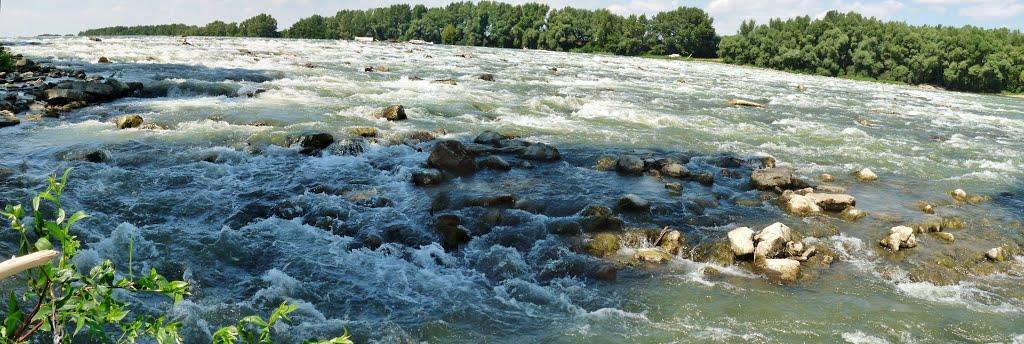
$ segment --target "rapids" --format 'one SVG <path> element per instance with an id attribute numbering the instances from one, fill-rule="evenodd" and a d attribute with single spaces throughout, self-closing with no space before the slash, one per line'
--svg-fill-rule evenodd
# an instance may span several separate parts
<path id="1" fill-rule="evenodd" d="M 194 295 L 176 307 L 159 300 L 131 300 L 140 310 L 165 311 L 183 323 L 188 342 L 208 342 L 211 330 L 248 314 L 265 314 L 284 299 L 300 305 L 285 333 L 289 341 L 353 332 L 356 342 L 522 343 L 721 342 L 1021 342 L 1024 337 L 1024 257 L 1013 256 L 1002 271 L 942 286 L 909 278 L 915 264 L 961 250 L 977 255 L 1003 243 L 1024 244 L 1024 100 L 794 74 L 713 63 L 520 50 L 312 40 L 191 38 L 189 47 L 170 37 L 109 37 L 98 43 L 82 37 L 6 39 L 13 50 L 35 60 L 147 85 L 143 96 L 80 109 L 62 117 L 0 129 L 0 165 L 13 172 L 0 180 L 0 203 L 27 203 L 50 173 L 74 166 L 65 207 L 84 210 L 94 216 L 77 227 L 87 250 L 76 263 L 84 269 L 104 258 L 126 267 L 128 243 L 133 244 L 135 271 L 150 267 L 192 283 Z M 624 193 L 635 193 L 653 202 L 650 214 L 623 215 L 629 227 L 680 229 L 690 243 L 720 239 L 737 225 L 759 229 L 778 220 L 800 231 L 829 226 L 836 232 L 820 239 L 840 255 L 829 269 L 791 285 L 778 285 L 758 274 L 735 267 L 712 266 L 720 273 L 705 275 L 706 264 L 682 254 L 666 265 L 621 267 L 616 281 L 601 281 L 580 272 L 605 263 L 579 251 L 577 239 L 548 234 L 547 225 L 596 202 L 611 206 Z M 757 202 L 760 193 L 745 187 L 746 179 L 717 178 L 713 187 L 687 181 L 681 195 L 672 195 L 653 177 L 626 177 L 592 168 L 601 155 L 627 153 L 690 157 L 690 170 L 722 173 L 713 157 L 771 155 L 809 180 L 830 172 L 872 216 L 854 223 L 828 217 L 803 219 L 784 214 L 773 202 Z M 348 128 L 369 126 L 387 133 L 445 129 L 445 138 L 470 141 L 483 130 L 501 130 L 559 147 L 563 160 L 505 172 L 485 171 L 429 188 L 413 186 L 409 177 L 426 161 L 430 146 L 374 143 L 347 137 Z M 878 248 L 877 241 L 892 225 L 923 219 L 917 201 L 934 201 L 940 214 L 961 217 L 967 223 L 952 246 L 922 234 L 920 246 L 897 258 Z M 458 250 L 443 250 L 430 224 L 437 199 L 448 199 L 445 211 L 469 219 L 473 240 Z M 311 158 L 279 145 L 287 137 L 312 130 L 333 133 L 342 147 Z M 168 130 L 117 130 L 109 121 L 121 114 L 138 114 Z M 515 195 L 525 207 L 465 207 L 470 198 L 505 194 Z M 62 160 L 67 151 L 105 149 L 113 158 L 104 164 Z M 372 111 L 392 104 L 403 104 L 411 119 L 397 123 L 374 119 Z M 992 199 L 976 205 L 953 204 L 946 193 L 957 187 Z M 882 177 L 877 183 L 857 183 L 848 173 L 868 166 Z M 729 97 L 768 103 L 766 110 L 726 106 Z M 0 254 L 16 251 L 13 234 L 0 233 Z M 364 244 L 371 234 L 386 243 L 376 248 Z M 495 83 L 476 79 L 479 73 L 494 73 Z M 387 66 L 388 72 L 363 72 L 367 66 Z M 260 88 L 268 91 L 255 97 L 237 96 Z M 457 85 L 431 82 L 436 79 L 456 79 Z M 114 63 L 94 64 L 103 55 Z"/>

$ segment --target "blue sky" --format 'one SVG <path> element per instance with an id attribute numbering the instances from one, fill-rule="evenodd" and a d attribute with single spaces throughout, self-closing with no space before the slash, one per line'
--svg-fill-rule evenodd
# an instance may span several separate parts
<path id="1" fill-rule="evenodd" d="M 333 15 L 338 9 L 378 7 L 394 3 L 421 3 L 430 6 L 441 6 L 450 2 L 438 0 L 387 0 L 369 1 L 339 0 L 154 0 L 7 0 L 0 5 L 0 36 L 18 36 L 48 33 L 76 33 L 84 29 L 106 26 L 169 23 L 204 24 L 214 20 L 237 21 L 262 12 L 270 13 L 278 19 L 280 26 L 287 27 L 299 18 L 313 14 Z M 763 22 L 772 17 L 786 18 L 799 15 L 819 16 L 832 9 L 854 11 L 884 19 L 904 21 L 914 24 L 973 25 L 985 27 L 1006 27 L 1024 31 L 1024 0 L 577 0 L 533 0 L 557 7 L 569 6 L 591 8 L 606 8 L 621 14 L 649 14 L 681 6 L 693 6 L 703 8 L 714 17 L 716 28 L 720 34 L 733 34 L 744 19 L 753 19 Z M 512 0 L 507 2 L 520 3 L 529 1 Z"/>

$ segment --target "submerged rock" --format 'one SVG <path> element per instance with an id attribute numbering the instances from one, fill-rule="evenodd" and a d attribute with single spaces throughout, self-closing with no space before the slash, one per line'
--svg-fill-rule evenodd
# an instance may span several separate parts
<path id="1" fill-rule="evenodd" d="M 294 143 L 300 147 L 300 153 L 307 155 L 314 155 L 325 149 L 335 142 L 334 138 L 331 134 L 325 133 L 315 133 L 313 134 L 308 134 L 300 136 Z"/>
<path id="2" fill-rule="evenodd" d="M 617 231 L 623 229 L 624 222 L 620 219 L 612 215 L 612 210 L 604 205 L 594 204 L 586 207 L 578 214 L 580 217 L 580 226 L 584 232 Z"/>
<path id="3" fill-rule="evenodd" d="M 665 183 L 665 188 L 669 190 L 677 192 L 681 192 L 683 189 L 683 185 L 679 183 Z"/>
<path id="4" fill-rule="evenodd" d="M 730 243 L 730 248 L 736 256 L 746 256 L 754 253 L 755 249 L 753 238 L 754 234 L 753 230 L 747 227 L 740 227 L 728 232 L 727 236 Z"/>
<path id="5" fill-rule="evenodd" d="M 495 81 L 494 75 L 489 73 L 483 73 L 476 76 L 479 79 L 484 81 L 488 81 L 492 82 Z"/>
<path id="6" fill-rule="evenodd" d="M 631 211 L 644 211 L 650 209 L 650 203 L 646 200 L 639 196 L 634 194 L 626 194 L 619 199 L 617 205 L 621 209 Z"/>
<path id="7" fill-rule="evenodd" d="M 884 247 L 889 248 L 893 253 L 905 248 L 912 248 L 917 246 L 917 241 L 914 233 L 914 229 L 906 226 L 898 226 L 890 229 L 890 233 L 879 242 Z"/>
<path id="8" fill-rule="evenodd" d="M 819 176 L 819 180 L 824 183 L 833 182 L 835 179 L 831 174 L 823 173 Z"/>
<path id="9" fill-rule="evenodd" d="M 123 129 L 136 128 L 141 126 L 144 121 L 142 117 L 138 115 L 127 115 L 116 118 L 115 121 L 116 127 L 119 129 Z"/>
<path id="10" fill-rule="evenodd" d="M 480 134 L 474 139 L 474 143 L 491 145 L 496 146 L 500 145 L 502 140 L 510 139 L 511 137 L 506 136 L 501 134 L 497 132 L 488 130 Z"/>
<path id="11" fill-rule="evenodd" d="M 657 248 L 643 248 L 636 251 L 634 255 L 634 259 L 641 262 L 656 263 L 660 263 L 667 262 L 672 260 L 673 256 Z"/>
<path id="12" fill-rule="evenodd" d="M 682 178 L 688 176 L 689 172 L 687 168 L 683 165 L 678 163 L 670 163 L 665 165 L 660 169 L 660 173 L 663 175 L 675 178 Z"/>
<path id="13" fill-rule="evenodd" d="M 356 127 L 354 128 L 350 128 L 349 131 L 353 135 L 366 138 L 372 138 L 378 136 L 378 129 L 373 127 Z"/>
<path id="14" fill-rule="evenodd" d="M 441 238 L 443 247 L 450 250 L 456 248 L 469 241 L 471 238 L 468 230 L 461 225 L 461 218 L 456 215 L 440 215 L 435 220 L 435 230 Z"/>
<path id="15" fill-rule="evenodd" d="M 856 221 L 867 216 L 867 213 L 855 207 L 852 206 L 845 209 L 840 213 L 839 217 L 844 220 L 849 221 Z"/>
<path id="16" fill-rule="evenodd" d="M 420 170 L 412 173 L 412 179 L 415 184 L 421 186 L 426 186 L 440 184 L 443 180 L 443 173 L 439 170 L 431 168 Z"/>
<path id="17" fill-rule="evenodd" d="M 458 175 L 467 175 L 471 174 L 477 170 L 477 165 L 469 150 L 459 141 L 447 140 L 436 143 L 428 159 L 428 164 L 432 167 Z"/>
<path id="18" fill-rule="evenodd" d="M 374 113 L 374 118 L 381 118 L 385 119 L 389 121 L 398 121 L 407 119 L 407 116 L 403 106 L 401 105 L 392 105 L 385 108 Z"/>
<path id="19" fill-rule="evenodd" d="M 877 181 L 879 177 L 869 168 L 863 168 L 852 173 L 858 180 L 867 182 L 872 181 Z"/>
<path id="20" fill-rule="evenodd" d="M 935 232 L 931 234 L 938 239 L 948 243 L 952 243 L 955 242 L 955 237 L 952 233 L 944 232 Z"/>
<path id="21" fill-rule="evenodd" d="M 763 104 L 747 100 L 739 99 L 731 99 L 727 101 L 727 104 L 735 106 L 750 107 L 759 108 L 763 108 L 766 106 Z"/>
<path id="22" fill-rule="evenodd" d="M 597 233 L 591 240 L 587 241 L 585 247 L 588 254 L 599 257 L 605 257 L 615 253 L 620 249 L 620 238 L 616 235 L 612 233 Z"/>

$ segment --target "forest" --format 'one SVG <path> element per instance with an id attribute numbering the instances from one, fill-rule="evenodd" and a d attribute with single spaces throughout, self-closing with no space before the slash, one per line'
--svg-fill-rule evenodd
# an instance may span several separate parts
<path id="1" fill-rule="evenodd" d="M 385 41 L 423 40 L 442 44 L 634 55 L 672 55 L 699 58 L 722 58 L 724 62 L 820 75 L 913 84 L 929 84 L 958 91 L 1024 93 L 1024 35 L 1020 31 L 1005 29 L 984 29 L 975 27 L 915 26 L 900 22 L 887 22 L 853 13 L 830 12 L 819 20 L 804 16 L 786 20 L 774 19 L 765 24 L 746 21 L 735 35 L 720 37 L 713 27 L 713 18 L 699 8 L 683 7 L 651 16 L 620 16 L 605 9 L 593 10 L 573 8 L 552 9 L 548 5 L 535 3 L 515 5 L 498 2 L 453 2 L 445 7 L 399 5 L 363 10 L 342 10 L 331 16 L 315 15 L 301 19 L 289 28 L 278 32 L 277 21 L 269 15 L 261 14 L 238 23 L 213 22 L 203 26 L 179 24 L 100 28 L 81 32 L 82 36 L 157 35 L 301 38 L 308 39 L 349 39 L 366 36 Z"/>
<path id="2" fill-rule="evenodd" d="M 775 19 L 761 26 L 751 21 L 743 23 L 736 35 L 724 37 L 717 52 L 725 62 L 829 76 L 888 81 L 911 84 L 930 84 L 953 90 L 979 92 L 1024 92 L 1024 36 L 1021 32 L 1004 29 L 984 29 L 968 26 L 959 28 L 940 26 L 913 26 L 897 22 L 885 22 L 853 13 L 840 13 L 834 11 L 815 21 L 806 16 L 783 20 Z"/>
<path id="3" fill-rule="evenodd" d="M 658 14 L 650 18 L 643 16 L 620 16 L 605 9 L 591 10 L 574 8 L 552 9 L 547 5 L 534 3 L 518 5 L 487 1 L 475 2 L 458 2 L 442 7 L 400 5 L 364 10 L 343 10 L 331 17 L 316 15 L 301 19 L 288 29 L 278 32 L 276 19 L 264 14 L 236 23 L 213 22 L 201 27 L 179 24 L 126 27 L 122 26 L 87 30 L 79 34 L 85 36 L 142 35 L 230 36 L 237 37 L 274 37 L 320 39 L 351 39 L 355 37 L 371 37 L 383 41 L 421 40 L 445 44 L 507 48 L 543 49 L 556 51 L 599 52 L 627 55 L 662 55 L 677 54 L 695 57 L 715 57 L 719 39 L 712 25 L 713 19 L 701 9 L 684 7 Z"/>

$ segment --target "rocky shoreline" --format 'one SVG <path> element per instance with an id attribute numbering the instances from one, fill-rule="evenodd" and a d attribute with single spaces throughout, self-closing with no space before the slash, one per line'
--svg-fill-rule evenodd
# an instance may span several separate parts
<path id="1" fill-rule="evenodd" d="M 127 97 L 138 95 L 144 87 L 140 82 L 122 82 L 116 79 L 92 75 L 87 75 L 83 70 L 69 70 L 39 64 L 20 55 L 15 55 L 14 71 L 0 73 L 0 127 L 8 127 L 20 124 L 22 120 L 34 121 L 44 118 L 58 118 L 64 113 L 98 103 L 108 102 Z"/>

